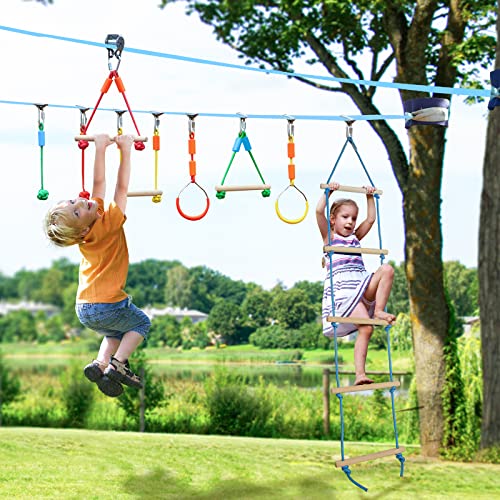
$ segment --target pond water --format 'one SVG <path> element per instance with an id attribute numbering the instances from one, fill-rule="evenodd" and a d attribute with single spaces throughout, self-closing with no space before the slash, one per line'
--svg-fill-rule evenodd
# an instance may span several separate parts
<path id="1" fill-rule="evenodd" d="M 267 382 L 271 382 L 278 386 L 288 384 L 306 388 L 321 388 L 323 384 L 323 370 L 327 367 L 320 365 L 280 364 L 254 364 L 226 363 L 222 365 L 194 363 L 190 364 L 155 362 L 153 366 L 154 372 L 170 378 L 181 380 L 188 379 L 201 382 L 211 375 L 218 369 L 222 368 L 234 375 L 244 377 L 249 385 L 257 385 L 260 378 Z M 406 393 L 410 386 L 413 374 L 393 375 L 393 379 L 401 383 L 399 390 Z M 355 378 L 354 373 L 341 373 L 339 376 L 340 386 L 353 385 Z M 330 366 L 330 386 L 336 386 L 334 367 Z M 378 376 L 377 381 L 389 381 L 389 375 Z"/>

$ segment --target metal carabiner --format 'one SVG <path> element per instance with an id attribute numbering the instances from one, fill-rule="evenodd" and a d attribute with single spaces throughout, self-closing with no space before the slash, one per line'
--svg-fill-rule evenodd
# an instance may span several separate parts
<path id="1" fill-rule="evenodd" d="M 163 112 L 157 112 L 159 113 L 152 112 L 152 114 L 154 118 L 154 132 L 157 132 L 159 128 L 160 124 L 160 116 L 163 115 Z"/>
<path id="2" fill-rule="evenodd" d="M 295 118 L 291 116 L 287 115 L 284 115 L 284 116 L 287 120 L 288 121 L 287 130 L 288 137 L 293 138 L 294 136 L 294 124 Z"/>
<path id="3" fill-rule="evenodd" d="M 190 135 L 195 133 L 195 119 L 198 115 L 198 113 L 192 113 L 194 114 L 187 113 L 188 119 L 188 127 L 189 137 Z"/>
<path id="4" fill-rule="evenodd" d="M 45 118 L 44 108 L 45 106 L 46 108 L 47 104 L 35 104 L 35 105 L 38 109 L 38 126 L 42 125 L 43 126 Z"/>
<path id="5" fill-rule="evenodd" d="M 77 106 L 77 107 L 80 111 L 80 126 L 81 130 L 86 130 L 87 120 L 86 112 L 89 111 L 90 108 L 86 108 L 81 106 Z"/>
<path id="6" fill-rule="evenodd" d="M 239 116 L 240 116 L 240 133 L 245 132 L 246 128 L 246 119 L 248 116 L 240 112 L 235 113 Z"/>
<path id="7" fill-rule="evenodd" d="M 346 138 L 348 139 L 352 139 L 353 128 L 352 126 L 355 121 L 355 120 L 350 117 L 346 115 L 340 115 L 345 118 L 346 128 Z"/>
<path id="8" fill-rule="evenodd" d="M 122 128 L 123 122 L 123 114 L 127 112 L 127 110 L 114 110 L 117 115 L 117 130 L 121 130 L 123 127 Z"/>

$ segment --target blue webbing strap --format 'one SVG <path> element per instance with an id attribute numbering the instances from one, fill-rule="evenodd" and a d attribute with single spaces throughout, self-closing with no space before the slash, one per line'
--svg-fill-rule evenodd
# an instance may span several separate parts
<path id="1" fill-rule="evenodd" d="M 274 69 L 249 66 L 210 60 L 135 48 L 125 47 L 123 51 L 142 55 L 216 66 L 240 70 L 258 72 L 289 77 L 300 77 L 309 79 L 378 87 L 434 93 L 464 95 L 478 97 L 490 97 L 490 92 L 485 89 L 480 89 L 456 87 L 447 87 L 411 84 L 395 82 L 389 82 L 360 79 L 342 78 L 332 76 L 308 74 L 288 72 Z M 104 47 L 109 48 L 109 44 L 90 41 L 51 34 L 31 31 L 2 25 L 0 25 L 0 30 L 18 34 L 51 39 L 66 42 L 89 45 L 96 47 Z"/>

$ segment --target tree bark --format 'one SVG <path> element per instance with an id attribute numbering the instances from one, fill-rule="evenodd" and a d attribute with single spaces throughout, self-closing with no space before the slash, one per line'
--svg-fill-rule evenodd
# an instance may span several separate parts
<path id="1" fill-rule="evenodd" d="M 500 179 L 499 171 L 500 157 L 498 142 L 500 135 L 500 107 L 496 107 L 489 113 L 485 153 L 483 169 L 483 187 L 481 196 L 478 261 L 479 289 L 483 370 L 483 410 L 481 436 L 481 448 L 485 448 L 500 445 L 500 377 L 499 373 L 500 355 L 500 337 L 498 331 L 500 320 L 500 309 L 499 305 L 500 287 Z M 497 21 L 497 29 L 496 68 L 500 68 L 500 6 Z"/>
<path id="2" fill-rule="evenodd" d="M 411 155 L 409 180 L 404 194 L 404 215 L 406 242 L 405 247 L 405 263 L 409 292 L 415 362 L 418 403 L 423 407 L 419 410 L 422 453 L 425 456 L 438 456 L 443 437 L 443 411 L 442 394 L 445 381 L 445 364 L 443 348 L 448 329 L 449 311 L 445 298 L 441 249 L 442 239 L 440 217 L 442 168 L 445 128 L 429 126 L 422 127 L 415 126 L 409 130 Z"/>

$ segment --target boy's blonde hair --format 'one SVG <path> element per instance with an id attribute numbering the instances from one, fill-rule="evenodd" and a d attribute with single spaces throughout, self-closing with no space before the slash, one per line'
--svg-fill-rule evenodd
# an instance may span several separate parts
<path id="1" fill-rule="evenodd" d="M 359 208 L 357 204 L 354 200 L 346 198 L 342 198 L 334 201 L 331 206 L 330 211 L 330 224 L 332 227 L 337 211 L 344 205 L 350 205 L 354 206 L 359 212 Z"/>
<path id="2" fill-rule="evenodd" d="M 47 236 L 56 246 L 64 247 L 82 243 L 84 239 L 84 228 L 74 223 L 74 220 L 71 220 L 68 211 L 58 204 L 48 211 L 45 218 L 44 225 L 44 229 Z"/>

